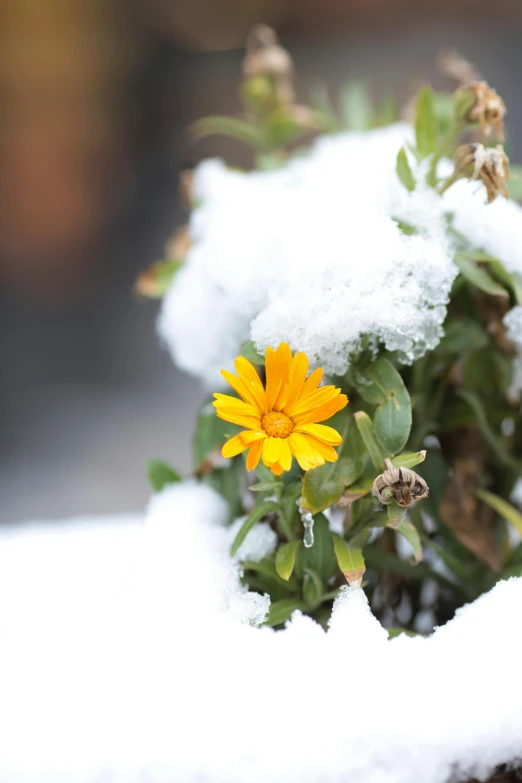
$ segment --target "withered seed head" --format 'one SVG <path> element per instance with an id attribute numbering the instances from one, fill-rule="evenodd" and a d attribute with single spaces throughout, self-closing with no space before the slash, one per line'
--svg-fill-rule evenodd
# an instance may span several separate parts
<path id="1" fill-rule="evenodd" d="M 509 177 L 509 160 L 501 144 L 493 148 L 485 148 L 481 143 L 470 143 L 458 147 L 454 154 L 455 175 L 467 177 L 471 180 L 480 179 L 486 187 L 488 203 L 492 202 L 499 193 L 508 199 L 507 181 Z"/>
<path id="2" fill-rule="evenodd" d="M 261 24 L 253 27 L 248 36 L 246 46 L 246 55 L 243 61 L 243 71 L 245 78 L 249 80 L 259 77 L 269 77 L 273 82 L 279 103 L 285 105 L 293 104 L 295 96 L 292 80 L 293 72 L 293 59 L 287 50 L 279 44 L 277 35 L 273 29 L 266 25 Z"/>
<path id="3" fill-rule="evenodd" d="M 476 67 L 457 52 L 453 50 L 441 50 L 437 56 L 437 65 L 442 74 L 450 78 L 455 80 L 462 85 L 478 81 L 480 77 Z"/>
<path id="4" fill-rule="evenodd" d="M 482 131 L 487 139 L 494 132 L 500 141 L 504 141 L 504 127 L 503 123 L 506 112 L 506 106 L 500 95 L 484 81 L 476 81 L 461 87 L 455 93 L 454 98 L 457 114 L 462 119 L 472 123 L 479 123 Z"/>
<path id="5" fill-rule="evenodd" d="M 428 494 L 428 487 L 425 481 L 417 474 L 412 470 L 401 467 L 394 467 L 389 459 L 385 459 L 386 470 L 375 479 L 372 489 L 372 494 L 378 498 L 383 504 L 388 504 L 394 501 L 399 507 L 409 507 L 413 501 L 425 498 Z"/>

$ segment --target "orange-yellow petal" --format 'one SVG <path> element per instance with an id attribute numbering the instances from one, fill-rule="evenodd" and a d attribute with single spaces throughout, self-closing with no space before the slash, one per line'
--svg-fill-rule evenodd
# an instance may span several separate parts
<path id="1" fill-rule="evenodd" d="M 216 408 L 220 408 L 223 410 L 228 410 L 233 413 L 238 413 L 249 416 L 259 417 L 259 410 L 253 405 L 235 397 L 219 393 L 215 393 L 214 396 L 216 398 L 213 404 Z"/>
<path id="2" fill-rule="evenodd" d="M 278 464 L 282 467 L 284 471 L 290 471 L 292 464 L 292 455 L 288 441 L 288 439 L 280 439 L 281 441 L 280 454 Z"/>
<path id="3" fill-rule="evenodd" d="M 338 431 L 331 427 L 325 425 L 313 423 L 309 423 L 307 424 L 302 424 L 296 427 L 296 432 L 307 434 L 312 436 L 317 439 L 322 441 L 327 444 L 333 446 L 338 446 L 342 442 L 342 438 Z"/>
<path id="4" fill-rule="evenodd" d="M 254 406 L 258 411 L 259 409 L 255 396 L 249 388 L 245 385 L 243 381 L 232 373 L 226 370 L 222 370 L 221 374 L 229 384 L 241 397 L 246 402 Z"/>
<path id="5" fill-rule="evenodd" d="M 314 450 L 309 438 L 304 434 L 293 432 L 288 439 L 290 448 L 293 454 L 296 458 L 300 466 L 303 470 L 307 471 L 324 464 L 324 460 L 318 451 Z"/>
<path id="6" fill-rule="evenodd" d="M 284 472 L 284 468 L 278 463 L 274 463 L 273 465 L 270 465 L 270 469 L 275 476 L 280 476 Z"/>
<path id="7" fill-rule="evenodd" d="M 267 411 L 273 410 L 278 396 L 287 383 L 290 364 L 292 357 L 289 345 L 285 343 L 281 343 L 275 351 L 269 347 L 266 352 L 265 359 L 266 381 L 266 399 Z"/>
<path id="8" fill-rule="evenodd" d="M 328 419 L 336 413 L 344 408 L 348 403 L 348 399 L 346 395 L 342 394 L 338 395 L 318 406 L 296 416 L 291 416 L 297 426 L 308 423 L 317 423 Z"/>
<path id="9" fill-rule="evenodd" d="M 261 413 L 267 411 L 265 390 L 263 386 L 260 378 L 254 366 L 243 356 L 238 356 L 235 361 L 235 369 L 245 386 L 251 393 L 255 399 L 255 403 Z"/>
<path id="10" fill-rule="evenodd" d="M 312 372 L 306 381 L 303 388 L 301 397 L 305 397 L 317 389 L 322 379 L 323 375 L 323 371 L 320 367 Z"/>
<path id="11" fill-rule="evenodd" d="M 248 471 L 254 470 L 257 466 L 259 462 L 261 456 L 263 445 L 263 440 L 259 439 L 261 440 L 256 441 L 251 445 L 247 455 L 246 462 L 246 467 Z"/>
<path id="12" fill-rule="evenodd" d="M 309 435 L 305 435 L 310 446 L 316 455 L 319 455 L 325 462 L 334 462 L 338 460 L 338 455 L 334 448 L 330 445 Z"/>
<path id="13" fill-rule="evenodd" d="M 285 408 L 291 409 L 302 395 L 303 390 L 309 365 L 307 356 L 303 353 L 299 352 L 293 358 L 290 366 L 288 384 L 286 391 L 284 403 Z"/>
<path id="14" fill-rule="evenodd" d="M 261 429 L 261 422 L 260 417 L 247 416 L 232 413 L 227 409 L 216 408 L 216 415 L 221 419 L 251 430 L 257 430 Z"/>
<path id="15" fill-rule="evenodd" d="M 339 394 L 339 389 L 336 389 L 333 385 L 328 385 L 317 389 L 305 397 L 301 396 L 293 406 L 287 406 L 286 412 L 292 417 L 300 415 L 321 405 Z"/>
<path id="16" fill-rule="evenodd" d="M 263 444 L 263 451 L 262 455 L 264 464 L 268 467 L 279 461 L 281 452 L 281 446 L 284 439 L 273 437 L 267 437 Z"/>
<path id="17" fill-rule="evenodd" d="M 249 430 L 238 433 L 239 434 L 229 439 L 222 448 L 222 457 L 229 458 L 236 456 L 241 453 L 253 443 L 256 441 L 265 439 L 267 434 L 263 431 L 254 431 Z"/>

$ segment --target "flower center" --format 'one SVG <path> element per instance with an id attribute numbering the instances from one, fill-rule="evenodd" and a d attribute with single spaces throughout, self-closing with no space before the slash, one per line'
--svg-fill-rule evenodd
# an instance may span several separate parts
<path id="1" fill-rule="evenodd" d="M 271 412 L 264 414 L 261 420 L 261 426 L 269 436 L 279 438 L 285 438 L 289 436 L 294 429 L 295 426 L 292 420 L 284 413 L 276 411 L 271 411 Z"/>

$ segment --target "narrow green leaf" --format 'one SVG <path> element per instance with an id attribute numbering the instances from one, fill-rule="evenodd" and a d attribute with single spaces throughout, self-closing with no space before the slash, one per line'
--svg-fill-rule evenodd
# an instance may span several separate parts
<path id="1" fill-rule="evenodd" d="M 373 110 L 367 88 L 363 82 L 357 79 L 353 79 L 340 91 L 340 105 L 343 121 L 347 129 L 354 131 L 361 131 L 368 130 L 372 125 Z"/>
<path id="2" fill-rule="evenodd" d="M 264 356 L 259 353 L 255 347 L 253 341 L 249 341 L 244 343 L 241 350 L 241 355 L 247 359 L 252 363 L 259 366 L 263 366 L 265 362 Z"/>
<path id="3" fill-rule="evenodd" d="M 522 201 L 522 166 L 510 164 L 510 177 L 507 183 L 507 186 L 510 199 L 517 201 Z"/>
<path id="4" fill-rule="evenodd" d="M 242 567 L 244 572 L 253 572 L 258 575 L 262 575 L 267 578 L 269 584 L 275 584 L 286 592 L 295 592 L 298 587 L 294 574 L 287 580 L 283 579 L 278 573 L 276 569 L 275 562 L 269 557 L 264 557 L 260 562 L 246 561 L 242 562 Z"/>
<path id="5" fill-rule="evenodd" d="M 383 462 L 387 455 L 385 451 L 381 447 L 375 436 L 373 423 L 368 415 L 363 411 L 359 411 L 354 414 L 354 418 L 359 432 L 369 453 L 373 464 L 376 470 L 379 471 L 383 469 Z"/>
<path id="6" fill-rule="evenodd" d="M 415 124 L 416 140 L 417 149 L 421 157 L 426 157 L 436 151 L 437 145 L 437 126 L 434 107 L 433 93 L 430 87 L 426 86 L 419 91 L 416 104 L 416 120 Z"/>
<path id="7" fill-rule="evenodd" d="M 395 456 L 390 460 L 395 467 L 403 467 L 411 469 L 425 460 L 426 456 L 426 450 L 422 450 L 418 452 L 404 452 Z"/>
<path id="8" fill-rule="evenodd" d="M 408 191 L 411 192 L 415 189 L 416 183 L 412 173 L 405 148 L 403 146 L 399 151 L 396 161 L 396 170 L 399 180 Z"/>
<path id="9" fill-rule="evenodd" d="M 251 529 L 266 515 L 269 513 L 277 511 L 277 505 L 271 501 L 266 501 L 257 507 L 248 515 L 236 536 L 231 547 L 230 553 L 232 557 L 235 555 Z"/>
<path id="10" fill-rule="evenodd" d="M 410 433 L 412 421 L 411 402 L 409 394 L 399 373 L 388 359 L 381 357 L 361 371 L 357 372 L 354 380 L 358 390 L 365 401 L 378 406 L 373 419 L 374 433 L 381 447 L 381 451 L 385 457 L 398 453 L 406 444 Z"/>
<path id="11" fill-rule="evenodd" d="M 460 355 L 468 353 L 475 350 L 479 350 L 488 345 L 489 340 L 487 335 L 481 324 L 470 318 L 465 317 L 450 322 L 445 328 L 445 333 L 438 346 L 436 351 L 451 354 L 456 354 Z"/>
<path id="12" fill-rule="evenodd" d="M 522 537 L 522 513 L 509 503 L 500 497 L 484 489 L 479 488 L 476 493 L 478 498 L 495 510 L 499 515 L 510 523 Z"/>
<path id="13" fill-rule="evenodd" d="M 508 298 L 508 293 L 503 286 L 496 282 L 486 270 L 481 267 L 474 261 L 459 252 L 454 256 L 454 262 L 464 277 L 477 288 L 490 295 Z"/>
<path id="14" fill-rule="evenodd" d="M 263 142 L 262 134 L 256 125 L 248 121 L 232 117 L 216 115 L 202 118 L 192 123 L 188 130 L 194 139 L 198 140 L 211 135 L 222 135 L 244 143 L 254 149 L 258 149 L 262 146 Z"/>
<path id="15" fill-rule="evenodd" d="M 346 541 L 334 533 L 333 539 L 336 558 L 340 569 L 349 584 L 356 584 L 360 585 L 366 569 L 365 562 L 361 551 L 349 546 Z"/>
<path id="16" fill-rule="evenodd" d="M 516 460 L 512 456 L 499 437 L 492 428 L 489 422 L 482 402 L 476 393 L 469 390 L 459 389 L 457 393 L 471 408 L 475 416 L 477 424 L 490 448 L 494 451 L 501 462 L 509 468 L 519 474 L 522 470 L 522 465 Z"/>
<path id="17" fill-rule="evenodd" d="M 289 580 L 294 568 L 296 553 L 301 542 L 299 540 L 295 540 L 282 545 L 276 552 L 275 565 L 276 570 L 280 577 L 287 581 Z"/>
<path id="18" fill-rule="evenodd" d="M 303 610 L 306 608 L 304 603 L 299 599 L 293 598 L 279 600 L 271 604 L 269 610 L 267 618 L 263 624 L 269 626 L 276 626 L 282 624 L 288 620 L 294 611 L 299 610 Z"/>
<path id="19" fill-rule="evenodd" d="M 328 521 L 323 514 L 319 514 L 314 517 L 314 543 L 312 547 L 308 548 L 304 548 L 300 550 L 303 569 L 310 569 L 316 572 L 325 583 L 336 573 L 335 557 L 332 536 Z"/>
<path id="20" fill-rule="evenodd" d="M 315 609 L 321 602 L 324 592 L 324 586 L 318 574 L 313 569 L 305 569 L 303 585 L 303 596 L 306 603 L 310 609 Z"/>
<path id="21" fill-rule="evenodd" d="M 414 562 L 417 563 L 421 562 L 423 558 L 422 545 L 419 533 L 410 520 L 403 519 L 395 530 L 405 538 L 412 547 L 414 558 Z"/>
<path id="22" fill-rule="evenodd" d="M 508 272 L 500 261 L 495 259 L 491 259 L 489 264 L 490 268 L 497 280 L 512 290 L 516 303 L 522 306 L 522 275 L 518 272 Z"/>
<path id="23" fill-rule="evenodd" d="M 153 490 L 156 492 L 160 492 L 166 485 L 182 481 L 182 477 L 179 473 L 166 463 L 160 460 L 151 459 L 147 461 L 146 466 L 148 478 Z"/>
<path id="24" fill-rule="evenodd" d="M 283 482 L 277 481 L 269 481 L 267 482 L 260 482 L 250 486 L 250 490 L 254 492 L 276 491 L 284 486 Z"/>

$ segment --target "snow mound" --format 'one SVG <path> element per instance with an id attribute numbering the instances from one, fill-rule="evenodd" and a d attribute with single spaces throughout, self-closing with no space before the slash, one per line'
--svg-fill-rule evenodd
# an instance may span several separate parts
<path id="1" fill-rule="evenodd" d="M 14 783 L 197 783 L 349 783 L 435 783 L 484 776 L 497 764 L 522 758 L 522 679 L 518 676 L 522 638 L 522 578 L 502 582 L 427 639 L 401 636 L 392 640 L 372 615 L 362 590 L 345 588 L 337 598 L 328 633 L 297 612 L 282 633 L 253 626 L 265 613 L 268 600 L 246 592 L 239 583 L 237 567 L 226 555 L 230 533 L 223 525 L 223 501 L 209 489 L 187 483 L 170 487 L 153 499 L 145 522 L 104 519 L 22 529 L 0 534 L 0 737 L 0 779 Z"/>
<path id="2" fill-rule="evenodd" d="M 306 351 L 313 364 L 323 366 L 327 372 L 343 375 L 360 346 L 383 344 L 388 351 L 397 351 L 401 361 L 409 364 L 439 343 L 451 284 L 458 271 L 452 262 L 453 248 L 445 227 L 451 214 L 454 228 L 475 246 L 503 259 L 509 271 L 521 271 L 522 209 L 501 198 L 487 206 L 484 187 L 480 183 L 459 181 L 440 198 L 422 183 L 423 167 L 415 172 L 419 184 L 411 195 L 400 183 L 395 172 L 396 155 L 401 146 L 412 138 L 412 128 L 404 123 L 364 133 L 349 132 L 318 139 L 306 156 L 294 159 L 277 171 L 247 173 L 229 169 L 219 160 L 205 161 L 195 172 L 195 194 L 198 205 L 192 215 L 190 229 L 194 242 L 184 265 L 164 299 L 158 322 L 159 333 L 179 367 L 204 379 L 211 387 L 221 383 L 219 369 L 230 368 L 243 342 L 252 338 L 260 351 L 286 340 L 294 350 Z M 401 234 L 397 220 L 422 230 L 416 235 Z M 442 161 L 441 170 L 452 171 L 449 161 Z"/>

